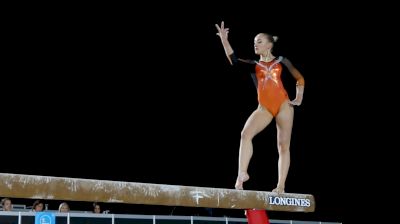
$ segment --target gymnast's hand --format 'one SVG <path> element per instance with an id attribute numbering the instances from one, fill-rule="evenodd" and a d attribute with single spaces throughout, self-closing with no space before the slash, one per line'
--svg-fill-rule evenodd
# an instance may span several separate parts
<path id="1" fill-rule="evenodd" d="M 300 106 L 302 102 L 304 90 L 304 85 L 297 85 L 296 88 L 296 98 L 288 103 L 291 105 L 294 106 Z"/>
<path id="2" fill-rule="evenodd" d="M 225 28 L 224 25 L 224 20 L 223 22 L 222 20 L 221 25 L 220 27 L 218 24 L 215 24 L 216 27 L 218 31 L 217 35 L 222 39 L 220 40 L 227 40 L 228 38 L 229 28 Z"/>

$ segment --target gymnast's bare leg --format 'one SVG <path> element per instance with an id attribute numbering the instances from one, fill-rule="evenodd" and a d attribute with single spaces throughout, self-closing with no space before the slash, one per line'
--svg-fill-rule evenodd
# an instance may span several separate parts
<path id="1" fill-rule="evenodd" d="M 267 110 L 263 107 L 259 106 L 251 115 L 246 122 L 244 127 L 241 133 L 240 147 L 239 152 L 239 164 L 238 175 L 235 186 L 236 189 L 243 189 L 243 183 L 249 179 L 249 176 L 247 172 L 249 163 L 253 153 L 253 148 L 252 141 L 253 137 L 263 130 L 269 125 L 273 118 L 272 114 Z"/>
<path id="2" fill-rule="evenodd" d="M 277 128 L 277 141 L 279 157 L 278 164 L 278 182 L 277 187 L 272 191 L 278 193 L 284 193 L 285 183 L 287 176 L 290 164 L 290 152 L 289 148 L 290 148 L 291 135 L 293 123 L 294 111 L 293 106 L 288 103 L 289 102 L 285 102 L 281 105 L 280 110 L 275 119 Z"/>

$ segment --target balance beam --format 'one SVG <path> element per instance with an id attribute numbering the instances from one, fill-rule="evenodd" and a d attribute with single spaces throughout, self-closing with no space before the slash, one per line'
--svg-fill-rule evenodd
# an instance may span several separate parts
<path id="1" fill-rule="evenodd" d="M 0 173 L 0 197 L 61 200 L 98 202 L 115 203 L 140 204 L 195 207 L 238 209 L 264 209 L 270 211 L 305 212 L 314 212 L 315 208 L 315 204 L 314 197 L 309 194 L 299 194 L 289 193 L 279 194 L 270 192 L 228 189 L 184 186 L 156 184 L 102 180 L 58 177 Z"/>

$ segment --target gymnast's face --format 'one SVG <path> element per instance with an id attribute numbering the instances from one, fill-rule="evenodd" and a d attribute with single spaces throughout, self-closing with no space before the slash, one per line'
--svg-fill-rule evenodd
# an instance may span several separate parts
<path id="1" fill-rule="evenodd" d="M 268 52 L 272 47 L 272 43 L 268 40 L 264 34 L 259 34 L 255 37 L 254 42 L 254 46 L 255 54 L 260 55 L 264 55 L 268 53 Z"/>

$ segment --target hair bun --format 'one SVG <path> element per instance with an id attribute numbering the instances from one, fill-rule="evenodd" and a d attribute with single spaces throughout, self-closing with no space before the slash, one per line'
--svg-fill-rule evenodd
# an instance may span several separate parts
<path id="1" fill-rule="evenodd" d="M 272 37 L 275 43 L 276 41 L 277 43 L 278 37 L 278 36 L 274 36 Z"/>

